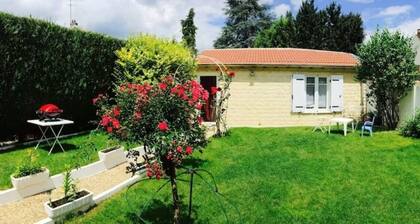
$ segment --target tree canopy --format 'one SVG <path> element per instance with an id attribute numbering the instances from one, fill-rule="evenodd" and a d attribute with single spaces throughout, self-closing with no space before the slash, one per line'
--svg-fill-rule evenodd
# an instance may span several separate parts
<path id="1" fill-rule="evenodd" d="M 182 35 L 182 40 L 186 47 L 190 49 L 193 54 L 196 55 L 197 51 L 196 46 L 196 32 L 197 28 L 194 23 L 194 18 L 195 14 L 193 8 L 191 8 L 186 18 L 187 19 L 181 20 L 182 31 L 183 37 Z"/>
<path id="2" fill-rule="evenodd" d="M 368 84 L 369 88 L 368 97 L 371 104 L 375 105 L 377 113 L 387 128 L 391 129 L 395 129 L 399 121 L 399 102 L 413 86 L 416 76 L 415 53 L 412 47 L 412 40 L 398 32 L 392 32 L 385 30 L 376 32 L 369 41 L 361 45 L 357 52 L 360 59 L 360 65 L 358 68 L 358 74 L 357 78 L 361 81 Z"/>
<path id="3" fill-rule="evenodd" d="M 268 10 L 268 6 L 260 4 L 258 0 L 227 0 L 227 6 L 225 9 L 225 13 L 227 17 L 225 26 L 222 29 L 221 35 L 214 43 L 214 48 L 246 48 L 253 47 L 255 38 L 260 31 L 270 27 L 273 18 L 272 17 Z"/>
<path id="4" fill-rule="evenodd" d="M 314 0 L 308 0 L 303 2 L 295 18 L 289 11 L 286 15 L 279 18 L 268 28 L 259 32 L 255 41 L 254 47 L 294 47 L 312 49 L 317 49 L 348 52 L 352 53 L 356 53 L 356 47 L 363 41 L 364 37 L 363 22 L 359 14 L 350 13 L 348 14 L 343 14 L 340 5 L 334 2 L 329 5 L 323 10 L 319 10 L 315 5 Z"/>

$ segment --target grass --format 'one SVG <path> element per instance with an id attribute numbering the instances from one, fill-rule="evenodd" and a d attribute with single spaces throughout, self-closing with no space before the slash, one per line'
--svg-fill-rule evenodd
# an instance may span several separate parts
<path id="1" fill-rule="evenodd" d="M 196 152 L 188 163 L 210 171 L 215 177 L 220 190 L 240 211 L 240 215 L 227 203 L 218 199 L 196 175 L 193 199 L 193 215 L 191 219 L 186 217 L 188 198 L 188 183 L 182 182 L 179 185 L 183 209 L 183 223 L 226 223 L 225 212 L 230 223 L 420 223 L 420 140 L 401 137 L 395 132 L 376 132 L 372 138 L 368 137 L 361 138 L 358 133 L 350 134 L 346 137 L 336 134 L 328 135 L 320 133 L 312 133 L 310 128 L 295 128 L 261 129 L 241 128 L 232 130 L 231 136 L 214 140 L 208 145 L 203 154 Z M 169 223 L 172 215 L 170 188 L 166 187 L 154 197 L 152 196 L 156 190 L 164 181 L 153 180 L 140 182 L 127 191 L 123 191 L 93 209 L 83 216 L 72 218 L 69 223 L 141 223 L 138 217 L 140 211 L 142 218 L 155 223 Z M 150 198 L 153 198 L 148 206 L 143 207 Z"/>
<path id="2" fill-rule="evenodd" d="M 39 148 L 33 151 L 36 157 L 35 161 L 46 167 L 50 170 L 50 175 L 58 174 L 65 171 L 67 165 L 68 166 L 72 167 L 77 164 L 85 165 L 98 160 L 98 155 L 95 148 L 100 150 L 106 148 L 110 144 L 116 144 L 110 142 L 105 134 L 99 133 L 93 133 L 91 136 L 87 134 L 60 140 L 60 142 L 65 150 L 64 154 L 58 146 L 55 147 L 51 155 L 48 155 L 50 147 L 46 144 L 41 144 Z M 34 146 L 29 147 L 22 147 L 11 150 L 0 152 L 0 191 L 12 187 L 10 177 L 17 169 L 20 164 L 27 162 L 31 150 L 33 150 Z M 88 147 L 88 150 L 84 150 L 90 155 L 84 159 L 79 158 L 81 147 Z M 90 143 L 94 145 L 88 145 L 87 143 Z"/>

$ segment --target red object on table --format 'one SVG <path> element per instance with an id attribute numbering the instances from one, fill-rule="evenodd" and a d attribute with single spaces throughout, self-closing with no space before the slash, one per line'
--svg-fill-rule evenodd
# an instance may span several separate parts
<path id="1" fill-rule="evenodd" d="M 59 117 L 63 112 L 64 111 L 57 106 L 53 104 L 44 104 L 46 105 L 42 105 L 36 112 L 37 115 L 39 116 L 40 120 L 50 119 L 54 119 Z"/>

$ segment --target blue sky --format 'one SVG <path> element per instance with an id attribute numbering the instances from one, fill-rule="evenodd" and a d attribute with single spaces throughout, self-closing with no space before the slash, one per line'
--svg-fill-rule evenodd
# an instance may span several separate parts
<path id="1" fill-rule="evenodd" d="M 141 32 L 154 34 L 170 38 L 181 39 L 179 20 L 184 18 L 191 7 L 195 8 L 196 14 L 195 21 L 198 27 L 197 38 L 197 45 L 200 50 L 211 48 L 213 42 L 219 34 L 225 18 L 223 12 L 224 0 L 73 0 L 72 15 L 82 29 L 104 33 L 115 37 L 122 38 Z M 363 19 L 367 38 L 375 31 L 377 27 L 398 30 L 412 37 L 420 27 L 420 0 L 337 0 L 336 2 L 341 4 L 343 12 L 351 12 L 360 13 Z M 0 0 L 0 11 L 4 11 L 21 16 L 31 16 L 51 21 L 64 26 L 69 26 L 69 0 Z M 290 9 L 295 15 L 302 1 L 303 0 L 259 0 L 271 6 L 273 15 L 284 15 Z M 314 0 L 319 8 L 323 8 L 332 2 L 331 0 Z"/>

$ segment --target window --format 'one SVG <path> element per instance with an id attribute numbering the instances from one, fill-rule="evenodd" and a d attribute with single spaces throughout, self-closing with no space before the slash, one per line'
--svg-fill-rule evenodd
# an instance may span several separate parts
<path id="1" fill-rule="evenodd" d="M 292 112 L 305 112 L 309 113 L 316 112 L 337 112 L 342 111 L 343 105 L 343 75 L 321 76 L 297 74 L 294 74 L 292 78 Z"/>
<path id="2" fill-rule="evenodd" d="M 326 110 L 328 107 L 328 78 L 326 77 L 312 77 L 308 76 L 307 78 L 306 76 L 306 109 L 311 110 Z"/>

